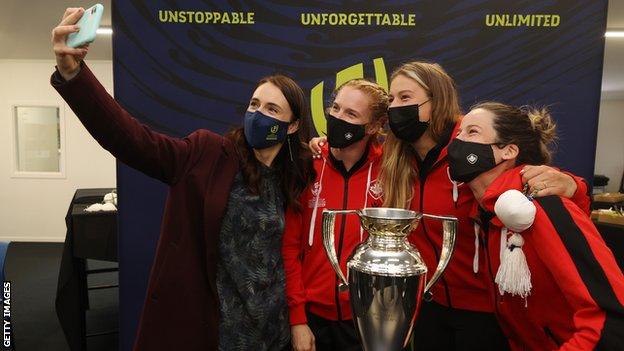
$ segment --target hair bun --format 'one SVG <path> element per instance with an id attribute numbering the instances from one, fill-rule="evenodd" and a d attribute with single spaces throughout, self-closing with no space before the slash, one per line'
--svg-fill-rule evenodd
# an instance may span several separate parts
<path id="1" fill-rule="evenodd" d="M 556 124 L 547 108 L 544 107 L 540 108 L 527 107 L 523 107 L 523 111 L 527 116 L 531 122 L 533 129 L 539 136 L 542 143 L 546 145 L 553 143 L 556 139 Z"/>

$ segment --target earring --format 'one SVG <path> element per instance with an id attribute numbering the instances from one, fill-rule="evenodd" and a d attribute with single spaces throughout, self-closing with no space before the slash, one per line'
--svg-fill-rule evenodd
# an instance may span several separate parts
<path id="1" fill-rule="evenodd" d="M 290 158 L 291 162 L 294 162 L 293 159 L 291 146 L 290 139 L 290 135 L 287 135 L 287 141 L 289 150 Z"/>

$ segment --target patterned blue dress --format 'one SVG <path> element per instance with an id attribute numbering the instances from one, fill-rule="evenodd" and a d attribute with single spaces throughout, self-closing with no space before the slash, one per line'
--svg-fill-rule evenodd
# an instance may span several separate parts
<path id="1" fill-rule="evenodd" d="M 281 245 L 284 226 L 284 200 L 279 184 L 278 174 L 275 170 L 261 166 L 260 195 L 251 195 L 245 185 L 241 171 L 236 175 L 228 202 L 228 207 L 222 223 L 219 241 L 219 251 L 220 257 L 217 274 L 217 287 L 220 305 L 219 336 L 219 351 L 242 350 L 281 350 L 289 344 L 290 331 L 285 293 L 285 278 L 281 253 Z"/>

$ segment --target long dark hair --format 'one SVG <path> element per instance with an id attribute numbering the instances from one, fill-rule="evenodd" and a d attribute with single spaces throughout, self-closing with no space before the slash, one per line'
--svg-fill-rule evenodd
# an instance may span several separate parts
<path id="1" fill-rule="evenodd" d="M 310 124 L 309 111 L 304 92 L 296 82 L 287 76 L 278 74 L 265 77 L 258 82 L 256 88 L 265 83 L 271 83 L 278 87 L 286 99 L 293 113 L 293 118 L 292 122 L 299 121 L 298 131 L 288 135 L 286 140 L 280 149 L 273 163 L 273 167 L 279 171 L 280 185 L 286 201 L 286 205 L 296 211 L 301 211 L 302 207 L 299 201 L 299 196 L 308 184 L 314 180 L 315 174 L 312 163 L 311 153 L 307 145 L 310 135 Z M 246 186 L 254 194 L 258 194 L 260 185 L 260 163 L 255 156 L 253 150 L 246 140 L 244 134 L 244 130 L 241 126 L 227 133 L 226 138 L 230 139 L 235 144 L 241 160 L 241 168 Z"/>

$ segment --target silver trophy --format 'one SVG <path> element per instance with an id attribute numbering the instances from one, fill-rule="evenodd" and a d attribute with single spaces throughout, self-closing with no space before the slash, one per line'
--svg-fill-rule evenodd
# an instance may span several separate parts
<path id="1" fill-rule="evenodd" d="M 414 211 L 392 208 L 367 208 L 359 210 L 323 210 L 323 243 L 330 262 L 341 281 L 339 288 L 343 291 L 348 288 L 354 320 L 364 351 L 384 351 L 401 350 L 407 345 L 417 316 L 422 298 L 440 277 L 449 262 L 454 248 L 458 218 L 423 214 Z M 443 221 L 443 244 L 437 268 L 431 279 L 427 282 L 427 268 L 416 248 L 407 241 L 407 237 L 417 226 L 422 217 Z M 347 279 L 340 268 L 335 249 L 334 229 L 336 214 L 355 214 L 359 216 L 361 225 L 369 234 L 368 239 L 357 246 L 347 261 Z"/>

